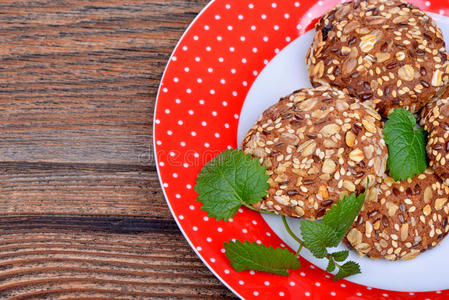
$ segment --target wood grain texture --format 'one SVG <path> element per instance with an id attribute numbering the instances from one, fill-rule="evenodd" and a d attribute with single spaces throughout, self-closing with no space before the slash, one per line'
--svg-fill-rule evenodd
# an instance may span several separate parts
<path id="1" fill-rule="evenodd" d="M 54 0 L 24 1 L 2 0 L 0 6 L 0 203 L 0 299 L 152 299 L 159 298 L 182 299 L 188 298 L 227 299 L 235 298 L 207 269 L 192 251 L 174 223 L 160 189 L 152 152 L 152 121 L 157 88 L 168 57 L 187 26 L 208 2 L 183 0 L 160 1 L 129 0 L 58 1 Z"/>

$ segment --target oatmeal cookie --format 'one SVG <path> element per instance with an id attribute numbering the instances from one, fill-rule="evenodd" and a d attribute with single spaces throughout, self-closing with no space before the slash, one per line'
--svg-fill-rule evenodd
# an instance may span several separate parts
<path id="1" fill-rule="evenodd" d="M 260 163 L 265 165 L 270 176 L 268 194 L 256 207 L 289 216 L 317 219 L 323 216 L 327 208 L 347 194 L 361 191 L 366 187 L 367 179 L 372 186 L 384 175 L 387 158 L 387 148 L 383 139 L 379 113 L 343 92 L 327 87 L 301 89 L 282 99 L 263 113 L 245 137 L 242 146 L 244 151 L 260 159 Z"/>
<path id="2" fill-rule="evenodd" d="M 396 182 L 390 177 L 385 177 L 384 182 L 377 187 L 373 187 L 368 194 L 361 212 L 348 232 L 344 240 L 348 244 L 353 247 L 362 255 L 366 255 L 374 259 L 383 258 L 390 260 L 395 260 L 399 259 L 406 260 L 412 259 L 425 250 L 436 245 L 442 240 L 449 230 L 448 220 L 449 210 L 448 194 L 449 188 L 443 184 L 430 168 L 419 175 L 401 182 Z"/>
<path id="3" fill-rule="evenodd" d="M 385 117 L 396 107 L 406 108 L 413 113 L 417 112 L 430 101 L 444 93 L 449 83 L 449 65 L 448 56 L 441 31 L 431 17 L 413 5 L 401 0 L 373 0 L 361 1 L 357 0 L 338 5 L 323 16 L 315 26 L 316 34 L 306 57 L 311 82 L 313 86 L 328 85 L 341 89 L 348 94 L 372 105 Z"/>

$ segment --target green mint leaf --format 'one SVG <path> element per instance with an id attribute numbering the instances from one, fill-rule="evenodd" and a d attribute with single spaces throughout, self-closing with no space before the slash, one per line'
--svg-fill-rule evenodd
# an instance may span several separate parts
<path id="1" fill-rule="evenodd" d="M 335 204 L 328 210 L 326 212 L 323 218 L 322 223 L 334 229 L 338 240 L 341 241 L 344 236 L 347 232 L 362 208 L 365 198 L 365 193 L 363 193 L 358 196 L 352 194 L 345 196 Z"/>
<path id="2" fill-rule="evenodd" d="M 331 254 L 334 259 L 338 262 L 342 262 L 348 258 L 349 252 L 350 251 L 344 250 L 342 251 L 335 252 Z"/>
<path id="3" fill-rule="evenodd" d="M 199 202 L 203 203 L 202 210 L 207 211 L 209 216 L 215 217 L 219 220 L 224 219 L 225 221 L 234 216 L 243 203 L 249 205 L 259 202 L 264 197 L 269 186 L 267 182 L 269 176 L 265 174 L 266 168 L 260 165 L 258 159 L 252 158 L 250 154 L 245 154 L 240 150 L 226 150 L 218 155 L 207 163 L 202 169 L 198 176 L 194 190 L 200 195 L 196 198 Z"/>
<path id="4" fill-rule="evenodd" d="M 336 266 L 334 261 L 331 257 L 328 262 L 328 264 L 326 270 L 328 272 L 330 272 L 334 271 L 334 270 Z"/>
<path id="5" fill-rule="evenodd" d="M 389 115 L 383 131 L 384 138 L 388 148 L 389 154 L 387 164 L 391 176 L 396 180 L 405 180 L 423 172 L 427 168 L 426 151 L 425 132 L 423 128 L 419 128 L 415 129 L 416 121 L 412 113 L 402 108 L 395 108 L 393 112 Z"/>
<path id="6" fill-rule="evenodd" d="M 352 261 L 349 261 L 347 262 L 341 266 L 338 272 L 334 277 L 333 280 L 336 281 L 343 278 L 356 274 L 361 273 L 360 267 L 359 264 L 356 263 Z"/>
<path id="7" fill-rule="evenodd" d="M 308 220 L 302 220 L 300 223 L 301 233 L 306 246 L 313 255 L 317 258 L 324 258 L 327 254 L 326 248 L 331 247 L 336 247 L 339 243 L 341 239 L 338 238 L 334 229 L 326 224 Z"/>
<path id="8" fill-rule="evenodd" d="M 300 268 L 300 263 L 297 257 L 292 253 L 289 250 L 280 248 L 274 249 L 272 246 L 268 247 L 260 245 L 255 242 L 251 243 L 247 241 L 243 243 L 239 241 L 231 242 L 229 242 L 224 244 L 225 254 L 229 260 L 234 269 L 239 272 L 246 270 L 253 270 L 266 272 L 281 275 L 288 276 L 289 274 L 286 270 L 295 270 Z"/>

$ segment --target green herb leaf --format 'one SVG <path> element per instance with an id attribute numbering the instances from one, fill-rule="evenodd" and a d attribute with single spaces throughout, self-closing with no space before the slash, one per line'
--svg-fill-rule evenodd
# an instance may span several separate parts
<path id="1" fill-rule="evenodd" d="M 335 261 L 340 262 L 341 262 L 347 259 L 350 251 L 344 250 L 336 252 L 335 252 L 331 254 Z"/>
<path id="2" fill-rule="evenodd" d="M 326 270 L 328 272 L 330 272 L 334 271 L 334 270 L 336 266 L 334 261 L 331 257 L 328 262 L 328 264 Z"/>
<path id="3" fill-rule="evenodd" d="M 341 239 L 338 238 L 334 229 L 331 227 L 323 223 L 324 222 L 319 223 L 315 221 L 306 220 L 302 220 L 300 223 L 301 233 L 306 246 L 316 258 L 323 258 L 328 254 L 326 248 L 331 247 L 336 247 L 339 243 Z"/>
<path id="4" fill-rule="evenodd" d="M 344 264 L 341 267 L 338 272 L 334 277 L 333 280 L 336 281 L 343 278 L 356 274 L 361 273 L 359 264 L 356 263 L 352 261 L 349 261 Z"/>
<path id="5" fill-rule="evenodd" d="M 365 198 L 365 193 L 363 193 L 358 196 L 351 194 L 338 201 L 336 205 L 335 203 L 329 210 L 327 210 L 323 218 L 322 223 L 323 223 L 334 229 L 338 240 L 341 241 L 344 236 L 347 232 L 362 208 Z"/>
<path id="6" fill-rule="evenodd" d="M 286 270 L 294 270 L 300 268 L 300 263 L 296 256 L 287 249 L 268 247 L 260 245 L 255 242 L 251 243 L 246 240 L 243 244 L 239 241 L 224 243 L 225 253 L 234 269 L 239 272 L 246 270 L 253 270 L 267 272 L 287 276 L 290 274 Z"/>
<path id="7" fill-rule="evenodd" d="M 391 176 L 396 180 L 405 180 L 410 177 L 411 179 L 416 174 L 422 173 L 427 167 L 425 144 L 425 132 L 422 127 L 415 129 L 416 120 L 412 113 L 402 108 L 396 108 L 388 117 L 383 133 L 388 148 L 389 154 L 387 164 Z"/>
<path id="8" fill-rule="evenodd" d="M 202 169 L 198 176 L 194 190 L 199 194 L 197 200 L 203 203 L 202 210 L 207 211 L 209 216 L 216 217 L 218 221 L 222 219 L 227 220 L 235 215 L 242 204 L 249 205 L 259 202 L 267 194 L 267 190 L 269 186 L 267 182 L 269 176 L 265 174 L 266 168 L 260 165 L 258 159 L 252 158 L 250 154 L 245 154 L 240 150 L 226 150 L 207 163 Z"/>

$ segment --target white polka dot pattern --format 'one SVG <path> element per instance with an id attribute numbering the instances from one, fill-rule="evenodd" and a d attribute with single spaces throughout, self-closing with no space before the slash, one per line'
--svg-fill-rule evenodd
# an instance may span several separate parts
<path id="1" fill-rule="evenodd" d="M 342 0 L 315 1 L 310 0 L 296 1 L 288 0 L 260 1 L 238 0 L 215 0 L 200 15 L 184 35 L 171 57 L 160 86 L 154 118 L 154 140 L 158 171 L 167 200 L 178 224 L 193 247 L 204 262 L 224 282 L 243 298 L 278 299 L 306 298 L 325 299 L 332 297 L 340 299 L 380 299 L 412 297 L 419 299 L 439 297 L 443 299 L 449 296 L 447 291 L 420 293 L 405 293 L 381 290 L 356 284 L 346 281 L 333 282 L 330 275 L 301 258 L 302 269 L 292 272 L 288 278 L 254 271 L 237 273 L 230 265 L 224 254 L 223 243 L 230 240 L 247 240 L 279 247 L 286 247 L 259 214 L 242 208 L 233 220 L 217 222 L 200 209 L 201 204 L 195 200 L 196 195 L 193 188 L 198 172 L 205 163 L 224 149 L 236 146 L 236 135 L 240 110 L 246 95 L 254 80 L 268 62 L 288 44 L 313 26 L 313 20 Z M 442 14 L 449 14 L 449 4 L 445 1 L 421 1 L 413 1 L 422 8 Z"/>

